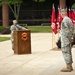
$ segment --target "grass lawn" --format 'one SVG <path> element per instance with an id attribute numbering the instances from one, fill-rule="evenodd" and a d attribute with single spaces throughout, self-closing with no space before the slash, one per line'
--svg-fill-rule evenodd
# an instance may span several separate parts
<path id="1" fill-rule="evenodd" d="M 50 26 L 27 26 L 28 29 L 31 30 L 32 33 L 39 33 L 37 32 L 41 33 L 39 32 L 44 33 L 50 33 L 52 30 Z"/>
<path id="2" fill-rule="evenodd" d="M 0 37 L 0 42 L 10 40 L 10 37 Z"/>

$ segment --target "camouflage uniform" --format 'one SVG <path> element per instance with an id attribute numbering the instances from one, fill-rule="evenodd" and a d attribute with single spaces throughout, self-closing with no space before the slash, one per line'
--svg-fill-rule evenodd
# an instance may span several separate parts
<path id="1" fill-rule="evenodd" d="M 16 24 L 18 25 L 13 25 L 10 27 L 11 33 L 11 39 L 12 45 L 12 49 L 14 49 L 14 38 L 13 34 L 14 30 L 25 30 L 25 28 L 20 26 L 21 25 Z"/>
<path id="2" fill-rule="evenodd" d="M 61 26 L 61 47 L 62 51 L 66 64 L 74 62 L 72 60 L 71 46 L 71 41 L 70 41 L 73 36 L 74 32 L 74 27 L 72 22 L 70 18 L 66 16 L 62 21 Z"/>

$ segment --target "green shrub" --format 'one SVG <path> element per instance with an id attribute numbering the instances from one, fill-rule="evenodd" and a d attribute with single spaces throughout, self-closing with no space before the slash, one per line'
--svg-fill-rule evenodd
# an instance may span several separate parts
<path id="1" fill-rule="evenodd" d="M 1 26 L 0 26 L 0 31 L 5 27 Z"/>

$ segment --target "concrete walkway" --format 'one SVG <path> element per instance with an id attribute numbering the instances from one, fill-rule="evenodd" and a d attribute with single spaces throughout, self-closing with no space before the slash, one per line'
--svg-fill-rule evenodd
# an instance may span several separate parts
<path id="1" fill-rule="evenodd" d="M 59 71 L 64 67 L 65 67 L 65 63 L 63 58 L 61 50 L 55 51 L 51 50 L 52 48 L 52 34 L 48 33 L 31 33 L 31 46 L 32 54 L 31 54 L 15 55 L 12 49 L 11 48 L 11 41 L 0 42 L 0 75 L 75 75 L 75 48 L 72 48 L 73 58 L 73 62 L 74 60 L 73 66 L 74 70 L 71 72 L 67 72 L 67 73 Z M 10 37 L 10 35 L 0 35 L 1 38 L 1 36 L 5 36 L 9 37 L 8 36 Z"/>

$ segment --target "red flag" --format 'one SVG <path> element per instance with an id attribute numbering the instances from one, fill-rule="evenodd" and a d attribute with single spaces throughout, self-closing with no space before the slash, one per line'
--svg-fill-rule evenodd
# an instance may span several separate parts
<path id="1" fill-rule="evenodd" d="M 61 28 L 61 24 L 62 18 L 60 12 L 60 8 L 58 6 L 58 11 L 57 22 L 57 28 L 60 29 Z"/>
<path id="2" fill-rule="evenodd" d="M 51 23 L 52 31 L 55 33 L 53 34 L 57 34 L 57 30 L 56 21 L 56 17 L 55 12 L 54 3 L 52 9 L 52 14 Z"/>
<path id="3" fill-rule="evenodd" d="M 71 18 L 73 22 L 74 26 L 75 24 L 75 14 L 74 10 L 71 10 Z"/>

